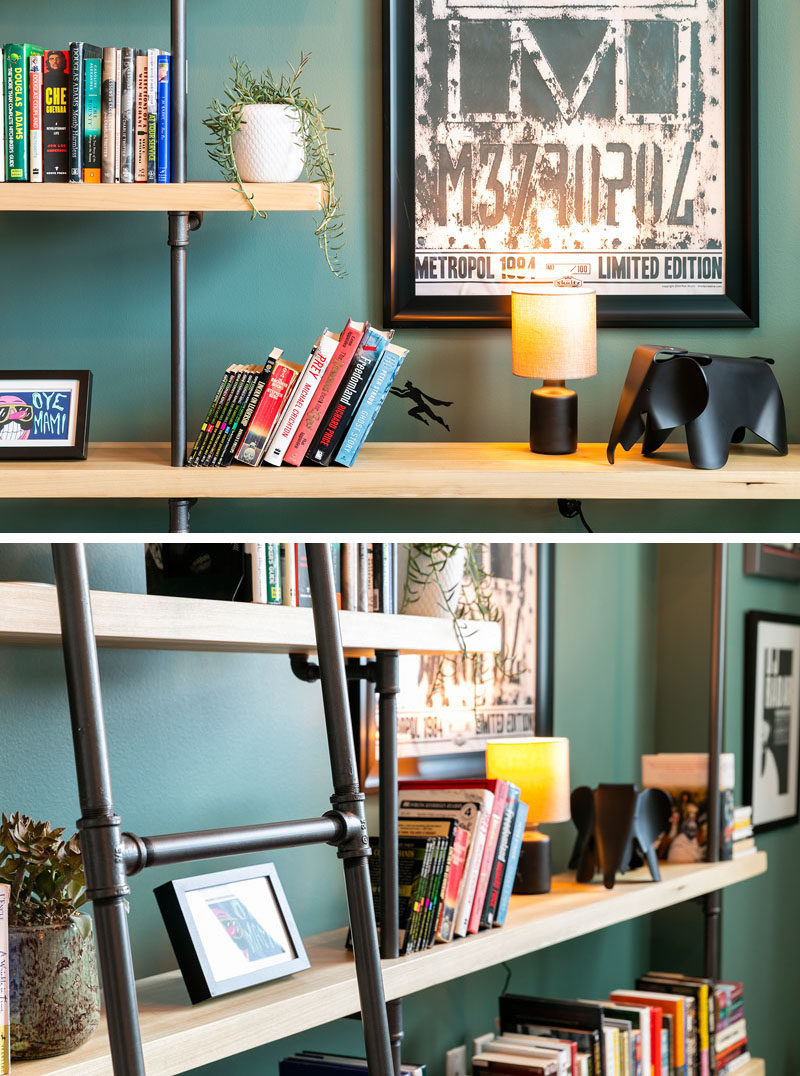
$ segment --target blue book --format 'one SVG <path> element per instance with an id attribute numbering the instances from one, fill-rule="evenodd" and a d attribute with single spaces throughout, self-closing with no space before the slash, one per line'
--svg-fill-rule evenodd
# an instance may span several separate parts
<path id="1" fill-rule="evenodd" d="M 493 926 L 502 926 L 505 920 L 516 874 L 528 812 L 528 805 L 520 801 L 514 822 L 503 881 Z"/>
<path id="2" fill-rule="evenodd" d="M 167 54 L 159 54 L 157 64 L 157 99 L 156 130 L 157 150 L 156 173 L 158 183 L 169 183 L 171 179 L 171 166 L 170 145 L 171 141 L 170 120 L 171 56 Z"/>
<path id="3" fill-rule="evenodd" d="M 354 415 L 341 446 L 335 458 L 335 462 L 348 467 L 352 465 L 373 425 L 408 351 L 390 343 L 386 348 Z"/>

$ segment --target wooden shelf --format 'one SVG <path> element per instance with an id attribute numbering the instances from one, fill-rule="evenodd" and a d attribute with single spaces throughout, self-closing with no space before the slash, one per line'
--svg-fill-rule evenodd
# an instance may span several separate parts
<path id="1" fill-rule="evenodd" d="M 170 1076 L 357 1012 L 359 1005 L 353 960 L 344 950 L 344 929 L 306 939 L 312 967 L 307 972 L 191 1007 L 178 972 L 171 972 L 138 983 L 140 1017 L 147 1076 Z M 644 881 L 642 872 L 627 876 L 610 891 L 599 885 L 579 886 L 567 875 L 555 877 L 552 892 L 545 897 L 513 897 L 507 926 L 395 960 L 382 961 L 386 999 L 404 996 L 540 949 L 626 921 L 762 874 L 766 869 L 766 855 L 760 852 L 742 859 L 721 864 L 662 865 L 663 879 L 660 884 Z M 104 1023 L 84 1047 L 60 1058 L 14 1064 L 14 1076 L 111 1076 L 106 1028 Z"/>
<path id="2" fill-rule="evenodd" d="M 610 499 L 765 500 L 800 499 L 800 445 L 793 445 L 785 458 L 765 446 L 734 447 L 727 466 L 714 472 L 694 469 L 678 449 L 654 459 L 643 459 L 637 447 L 631 454 L 619 453 L 616 465 L 608 465 L 603 444 L 583 444 L 574 456 L 533 456 L 525 444 L 368 442 L 353 468 L 283 467 L 171 468 L 168 444 L 130 442 L 126 443 L 92 443 L 87 461 L 3 461 L 0 465 L 0 498 L 342 498 Z"/>
<path id="3" fill-rule="evenodd" d="M 737 1070 L 737 1076 L 766 1076 L 766 1069 L 765 1062 L 761 1059 L 752 1058 L 745 1066 Z"/>
<path id="4" fill-rule="evenodd" d="M 92 591 L 92 609 L 98 645 L 105 648 L 263 653 L 307 652 L 316 649 L 312 609 L 165 597 L 139 594 Z M 348 656 L 372 655 L 377 648 L 415 654 L 457 652 L 461 649 L 450 619 L 342 611 L 339 618 L 343 645 Z M 0 583 L 0 643 L 15 645 L 60 645 L 61 637 L 55 586 L 30 583 Z M 497 652 L 500 648 L 500 626 L 493 622 L 463 622 L 463 629 L 470 651 Z"/>
<path id="5" fill-rule="evenodd" d="M 81 184 L 75 183 L 53 184 L 7 183 L 0 185 L 0 211 L 91 211 L 251 211 L 247 201 L 230 184 L 223 182 L 192 182 L 184 184 Z M 249 184 L 245 187 L 259 209 L 267 211 L 316 211 L 322 207 L 324 195 L 322 185 L 318 183 L 297 182 L 277 184 Z"/>

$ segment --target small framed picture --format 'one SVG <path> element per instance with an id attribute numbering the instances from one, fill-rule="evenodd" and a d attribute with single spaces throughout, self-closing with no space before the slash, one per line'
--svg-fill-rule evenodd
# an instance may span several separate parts
<path id="1" fill-rule="evenodd" d="M 270 863 L 172 881 L 156 888 L 154 892 L 192 1004 L 306 969 L 311 965 L 274 866 Z"/>
<path id="2" fill-rule="evenodd" d="M 744 780 L 745 802 L 753 805 L 753 829 L 756 833 L 796 823 L 800 806 L 798 778 L 800 759 L 800 618 L 765 612 L 747 612 L 746 617 L 745 648 Z"/>
<path id="3" fill-rule="evenodd" d="M 22 371 L 0 370 L 0 460 L 86 459 L 87 453 L 92 374 L 89 370 L 69 371 Z"/>
<path id="4" fill-rule="evenodd" d="M 800 581 L 800 544 L 794 543 L 744 544 L 744 571 L 746 575 L 760 576 L 788 581 Z"/>

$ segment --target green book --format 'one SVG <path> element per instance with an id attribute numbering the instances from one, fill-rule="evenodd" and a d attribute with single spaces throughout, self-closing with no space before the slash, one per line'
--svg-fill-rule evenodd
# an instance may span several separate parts
<path id="1" fill-rule="evenodd" d="M 30 126 L 29 103 L 29 64 L 31 55 L 42 55 L 44 50 L 29 44 L 7 44 L 3 47 L 4 63 L 4 84 L 6 92 L 6 181 L 29 181 L 29 134 Z"/>
<path id="2" fill-rule="evenodd" d="M 88 58 L 84 62 L 85 66 L 84 131 L 84 161 L 83 178 L 84 182 L 101 183 L 101 155 L 102 109 L 101 105 L 102 87 L 102 59 Z"/>

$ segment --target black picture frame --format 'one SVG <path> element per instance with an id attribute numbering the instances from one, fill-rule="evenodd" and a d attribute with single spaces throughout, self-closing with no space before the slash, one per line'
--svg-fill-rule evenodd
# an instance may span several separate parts
<path id="1" fill-rule="evenodd" d="M 758 0 L 724 0 L 725 36 L 726 292 L 722 295 L 597 296 L 598 326 L 611 328 L 642 327 L 751 328 L 759 325 L 758 203 L 757 17 Z M 415 296 L 413 97 L 413 0 L 383 0 L 384 321 L 390 327 L 482 326 L 507 328 L 510 324 L 510 296 Z"/>
<path id="2" fill-rule="evenodd" d="M 743 767 L 743 788 L 744 802 L 753 806 L 753 833 L 761 833 L 797 823 L 800 818 L 800 617 L 761 611 L 748 611 L 745 618 Z M 763 772 L 764 768 L 762 755 L 762 774 L 758 774 L 758 745 L 764 743 L 765 753 L 770 741 L 765 742 L 757 726 L 763 718 L 766 657 L 762 660 L 758 651 L 780 642 L 772 628 L 797 628 L 796 638 L 790 651 L 792 658 L 788 687 L 795 686 L 788 699 L 788 706 L 772 707 L 773 715 L 769 720 L 769 738 L 772 742 L 773 769 L 778 775 L 778 797 L 770 797 Z M 786 792 L 781 794 L 781 771 L 785 768 Z M 786 675 L 785 671 L 778 667 L 771 675 Z M 779 718 L 775 711 L 787 709 L 788 713 Z M 785 746 L 785 758 L 777 755 Z"/>
<path id="3" fill-rule="evenodd" d="M 774 543 L 744 544 L 744 574 L 794 582 L 800 581 L 800 544 L 794 543 L 781 545 Z"/>
<path id="4" fill-rule="evenodd" d="M 87 456 L 92 383 L 92 372 L 87 370 L 0 370 L 0 398 L 7 395 L 15 395 L 14 386 L 16 382 L 20 392 L 41 392 L 47 395 L 48 385 L 52 389 L 55 383 L 74 382 L 76 386 L 77 398 L 74 433 L 56 444 L 38 445 L 24 441 L 0 441 L 0 460 L 6 461 L 11 460 L 29 461 L 34 460 L 85 460 Z M 41 389 L 21 388 L 23 384 L 41 384 Z"/>
<path id="5" fill-rule="evenodd" d="M 309 968 L 310 962 L 273 863 L 269 863 L 169 881 L 153 890 L 192 1004 L 198 1004 L 211 998 L 270 981 Z M 215 959 L 210 954 L 210 944 L 219 945 L 219 937 L 208 934 L 219 926 L 225 944 L 230 935 L 219 918 L 219 912 L 210 913 L 210 922 L 199 923 L 197 916 L 199 901 L 192 900 L 192 895 L 207 890 L 229 889 L 235 896 L 237 887 L 254 880 L 263 881 L 267 900 L 278 917 L 284 937 L 290 947 L 286 960 L 264 965 L 264 960 L 272 960 L 274 953 L 252 962 L 262 965 L 247 973 L 222 977 L 215 971 Z M 281 946 L 254 917 L 249 909 L 245 908 L 251 927 L 256 930 L 258 943 Z M 240 953 L 233 953 L 234 958 L 247 950 L 234 939 L 233 943 Z M 220 901 L 227 899 L 224 895 L 214 898 Z M 236 918 L 229 916 L 229 921 L 237 922 Z"/>

